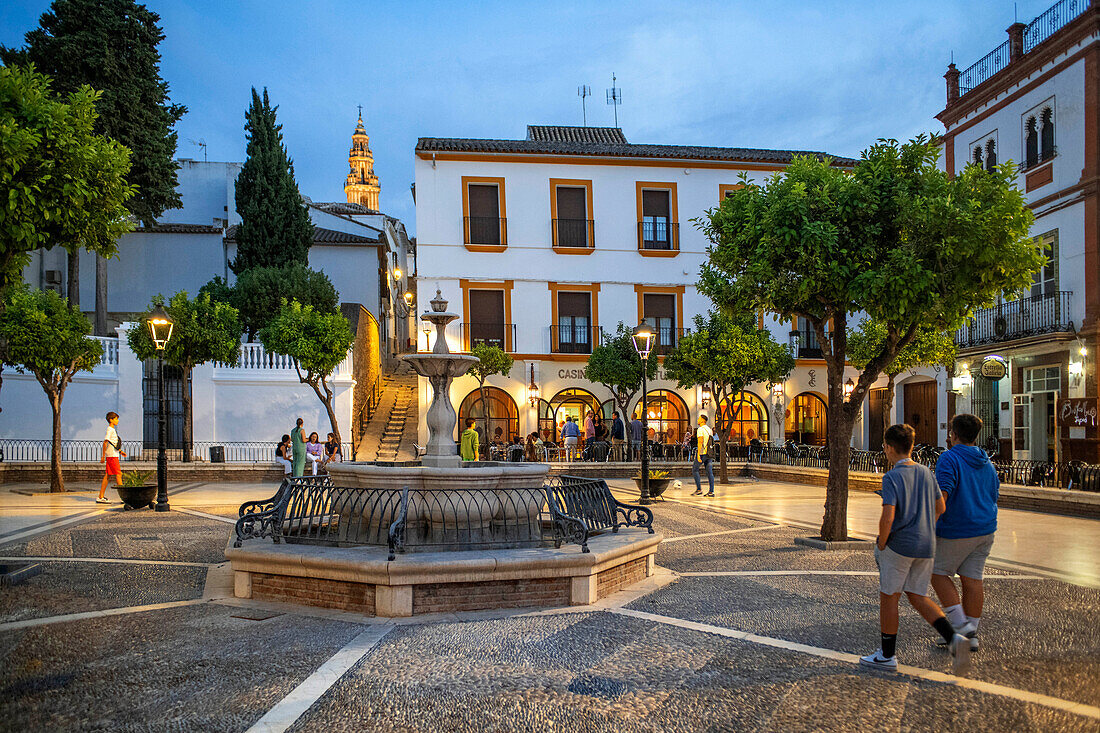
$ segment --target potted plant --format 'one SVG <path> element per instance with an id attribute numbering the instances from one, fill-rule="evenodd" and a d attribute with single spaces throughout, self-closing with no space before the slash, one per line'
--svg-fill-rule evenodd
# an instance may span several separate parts
<path id="1" fill-rule="evenodd" d="M 123 502 L 126 509 L 135 509 L 152 506 L 156 498 L 157 488 L 156 484 L 149 481 L 155 472 L 149 470 L 143 471 L 135 470 L 123 473 L 121 483 L 116 488 L 120 498 Z"/>
<path id="2" fill-rule="evenodd" d="M 655 498 L 659 497 L 667 488 L 671 481 L 668 471 L 653 470 L 649 470 L 649 493 L 650 497 Z M 642 477 L 640 473 L 633 478 L 641 491 Z"/>

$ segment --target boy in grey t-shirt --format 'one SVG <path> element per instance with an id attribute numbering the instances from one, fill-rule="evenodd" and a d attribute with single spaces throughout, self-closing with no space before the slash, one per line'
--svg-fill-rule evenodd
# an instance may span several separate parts
<path id="1" fill-rule="evenodd" d="M 969 668 L 969 640 L 957 634 L 938 605 L 927 596 L 935 552 L 935 520 L 944 512 L 944 500 L 929 469 L 912 461 L 910 456 L 916 433 L 908 424 L 892 425 L 884 434 L 884 451 L 893 468 L 883 476 L 881 493 L 883 504 L 875 553 L 880 575 L 880 625 L 882 645 L 878 651 L 860 658 L 860 665 L 893 671 L 898 667 L 895 655 L 900 595 L 904 591 L 911 604 L 947 641 L 952 657 L 954 674 L 963 676 Z"/>

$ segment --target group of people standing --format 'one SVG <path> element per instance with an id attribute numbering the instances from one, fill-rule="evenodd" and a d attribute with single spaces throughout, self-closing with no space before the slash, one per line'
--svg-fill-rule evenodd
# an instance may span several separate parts
<path id="1" fill-rule="evenodd" d="M 332 432 L 328 433 L 326 442 L 320 443 L 318 432 L 310 432 L 306 438 L 303 419 L 298 417 L 295 428 L 288 434 L 284 434 L 275 449 L 275 461 L 283 467 L 284 474 L 299 477 L 305 475 L 305 469 L 308 464 L 314 477 L 323 471 L 326 465 L 333 462 L 340 462 L 342 458 L 341 446 Z"/>

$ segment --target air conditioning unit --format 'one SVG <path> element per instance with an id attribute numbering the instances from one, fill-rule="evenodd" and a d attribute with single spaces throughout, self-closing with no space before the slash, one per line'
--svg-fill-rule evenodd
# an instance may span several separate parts
<path id="1" fill-rule="evenodd" d="M 60 285 L 62 281 L 62 275 L 61 270 L 51 269 L 45 271 L 45 283 L 52 285 Z"/>

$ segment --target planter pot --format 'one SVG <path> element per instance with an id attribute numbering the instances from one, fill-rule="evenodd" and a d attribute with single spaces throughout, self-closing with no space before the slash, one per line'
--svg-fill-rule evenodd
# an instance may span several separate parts
<path id="1" fill-rule="evenodd" d="M 127 487 L 120 486 L 116 488 L 120 498 L 124 503 L 126 509 L 135 509 L 142 508 L 147 506 L 152 507 L 155 502 L 157 491 L 157 485 L 143 485 L 145 486 Z"/>
<path id="2" fill-rule="evenodd" d="M 660 497 L 670 484 L 672 480 L 671 478 L 665 478 L 657 479 L 651 478 L 649 481 L 649 493 L 651 498 L 655 498 Z M 642 479 L 635 477 L 634 480 L 638 487 L 640 493 L 642 486 Z"/>

